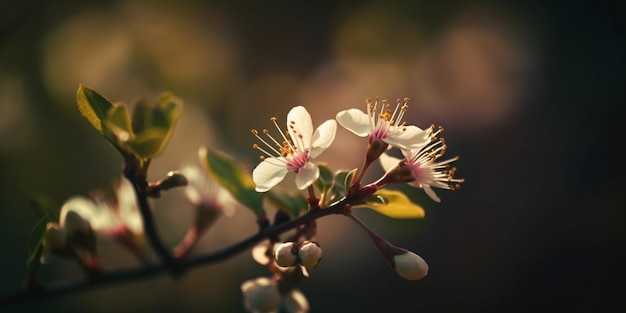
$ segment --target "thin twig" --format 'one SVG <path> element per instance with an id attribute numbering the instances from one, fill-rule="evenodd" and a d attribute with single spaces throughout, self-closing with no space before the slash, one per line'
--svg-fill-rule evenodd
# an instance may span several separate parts
<path id="1" fill-rule="evenodd" d="M 148 199 L 148 183 L 146 179 L 147 175 L 147 166 L 143 169 L 135 163 L 127 160 L 125 163 L 123 172 L 125 177 L 129 180 L 135 192 L 137 200 L 137 204 L 141 214 L 145 236 L 159 258 L 166 266 L 176 274 L 179 270 L 179 266 L 177 260 L 173 258 L 170 252 L 161 240 L 157 230 L 156 225 Z"/>

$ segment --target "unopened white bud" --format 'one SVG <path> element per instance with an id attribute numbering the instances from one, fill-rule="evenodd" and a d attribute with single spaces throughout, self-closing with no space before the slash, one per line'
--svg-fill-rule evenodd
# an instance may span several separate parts
<path id="1" fill-rule="evenodd" d="M 277 264 L 282 267 L 290 267 L 296 265 L 298 261 L 298 246 L 293 242 L 287 242 L 280 244 L 275 248 L 274 253 L 274 257 Z"/>
<path id="2" fill-rule="evenodd" d="M 395 255 L 393 258 L 395 270 L 400 276 L 406 279 L 411 280 L 418 280 L 423 278 L 427 275 L 429 267 L 423 258 L 416 254 L 407 250 L 406 253 Z"/>
<path id="3" fill-rule="evenodd" d="M 260 278 L 246 281 L 240 286 L 244 297 L 244 305 L 249 312 L 276 312 L 281 304 L 281 295 L 279 292 L 278 287 L 276 282 L 266 277 L 258 277 Z"/>
<path id="4" fill-rule="evenodd" d="M 304 241 L 301 245 L 298 253 L 298 257 L 300 264 L 304 266 L 308 270 L 315 268 L 321 260 L 322 256 L 322 250 L 319 245 L 315 242 L 311 241 Z"/>

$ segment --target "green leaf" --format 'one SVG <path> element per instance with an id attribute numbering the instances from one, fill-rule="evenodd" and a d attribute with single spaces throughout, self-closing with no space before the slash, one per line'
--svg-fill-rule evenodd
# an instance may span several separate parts
<path id="1" fill-rule="evenodd" d="M 133 110 L 132 117 L 132 128 L 133 132 L 140 132 L 144 130 L 149 122 L 150 118 L 150 113 L 152 110 L 149 105 L 146 98 L 144 98 L 135 103 Z"/>
<path id="2" fill-rule="evenodd" d="M 314 186 L 322 193 L 326 193 L 332 186 L 334 181 L 334 176 L 332 172 L 329 167 L 325 164 L 320 164 L 318 165 L 319 171 L 319 178 L 314 182 Z"/>
<path id="3" fill-rule="evenodd" d="M 203 146 L 199 150 L 199 156 L 201 161 L 206 167 L 210 175 L 232 194 L 239 202 L 249 208 L 258 215 L 263 212 L 263 194 L 259 193 L 255 191 L 255 184 L 250 173 L 241 169 L 244 168 L 235 162 L 229 157 L 216 151 L 210 150 Z"/>
<path id="4" fill-rule="evenodd" d="M 58 219 L 57 209 L 57 205 L 52 200 L 47 197 L 39 195 L 33 195 L 31 199 L 31 206 L 36 216 L 42 216 L 30 232 L 28 240 L 28 252 L 26 261 L 28 266 L 39 263 L 43 245 L 42 240 L 46 229 L 47 223 Z"/>
<path id="5" fill-rule="evenodd" d="M 348 188 L 355 174 L 357 169 L 356 168 L 350 171 L 339 171 L 335 173 L 334 180 L 332 188 L 332 194 L 331 201 L 337 200 L 345 196 L 347 193 Z"/>
<path id="6" fill-rule="evenodd" d="M 285 212 L 292 218 L 294 218 L 300 215 L 301 211 L 308 209 L 308 203 L 305 197 L 300 194 L 288 195 L 290 194 L 281 193 L 273 191 L 270 191 L 265 194 L 269 197 L 268 198 L 276 207 Z"/>
<path id="7" fill-rule="evenodd" d="M 371 197 L 365 200 L 363 204 L 356 206 L 359 207 L 367 207 L 379 213 L 395 219 L 407 219 L 422 218 L 426 215 L 424 209 L 420 206 L 412 202 L 403 192 L 395 190 L 388 190 L 380 190 Z"/>
<path id="8" fill-rule="evenodd" d="M 33 228 L 29 234 L 28 247 L 27 262 L 27 266 L 34 263 L 38 263 L 42 253 L 43 249 L 43 243 L 42 241 L 45 234 L 46 228 L 48 222 L 52 221 L 50 213 L 46 213 Z"/>
<path id="9" fill-rule="evenodd" d="M 354 177 L 356 174 L 357 169 L 356 168 L 350 171 L 351 172 L 346 173 L 344 180 L 344 185 L 343 185 L 346 190 L 350 187 L 354 178 Z"/>
<path id="10" fill-rule="evenodd" d="M 155 105 L 149 105 L 145 100 L 141 100 L 133 107 L 132 121 L 128 111 L 128 107 L 122 103 L 115 103 L 109 111 L 106 118 L 103 131 L 106 138 L 123 153 L 130 153 L 141 159 L 148 159 L 154 157 L 162 151 L 172 134 L 174 125 L 178 118 L 182 107 L 182 101 L 168 93 L 163 93 Z"/>
<path id="11" fill-rule="evenodd" d="M 121 144 L 130 152 L 141 159 L 146 159 L 151 158 L 161 152 L 167 140 L 169 134 L 164 130 L 156 128 L 152 128 L 143 131 L 130 140 Z"/>
<path id="12" fill-rule="evenodd" d="M 133 135 L 130 119 L 127 106 L 122 103 L 114 103 L 107 114 L 106 118 L 103 122 L 103 135 L 107 140 L 119 149 L 121 148 L 123 142 L 128 141 Z"/>
<path id="13" fill-rule="evenodd" d="M 181 99 L 168 92 L 165 92 L 160 95 L 157 100 L 149 126 L 154 127 L 166 128 L 171 130 L 174 124 L 178 118 L 182 110 L 183 102 Z"/>
<path id="14" fill-rule="evenodd" d="M 79 111 L 96 130 L 103 135 L 102 122 L 106 117 L 108 111 L 112 105 L 110 101 L 93 90 L 80 84 L 76 95 L 76 99 Z"/>
<path id="15" fill-rule="evenodd" d="M 50 214 L 50 218 L 55 221 L 59 218 L 58 214 L 59 208 L 58 204 L 48 197 L 40 194 L 32 194 L 30 197 L 30 205 L 33 210 L 35 216 L 38 217 L 42 216 L 46 214 Z"/>

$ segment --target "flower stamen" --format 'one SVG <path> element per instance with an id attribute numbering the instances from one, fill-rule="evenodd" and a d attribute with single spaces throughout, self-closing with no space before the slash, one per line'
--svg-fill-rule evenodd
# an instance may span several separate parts
<path id="1" fill-rule="evenodd" d="M 281 148 L 281 153 L 278 154 L 284 157 L 291 154 L 296 150 L 293 144 L 292 140 L 290 140 L 289 135 L 288 133 L 284 132 L 283 131 L 277 123 L 277 118 L 272 116 L 271 120 L 282 137 L 284 139 L 283 144 Z"/>
<path id="2" fill-rule="evenodd" d="M 272 151 L 277 155 L 280 155 L 281 153 L 264 139 L 260 137 L 258 132 L 256 129 L 252 129 L 251 131 L 254 136 L 260 141 L 264 144 Z M 257 149 L 265 154 L 270 157 L 274 157 L 275 155 L 262 148 L 257 144 L 253 144 L 253 149 Z M 269 134 L 265 128 L 263 131 L 272 141 L 276 142 L 276 140 L 270 135 Z M 261 155 L 262 159 L 264 159 L 263 155 L 262 157 Z"/>

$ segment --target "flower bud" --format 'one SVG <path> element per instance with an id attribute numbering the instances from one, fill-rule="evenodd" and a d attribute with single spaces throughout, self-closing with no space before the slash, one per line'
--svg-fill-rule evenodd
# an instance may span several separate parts
<path id="1" fill-rule="evenodd" d="M 427 275 L 429 267 L 423 258 L 416 254 L 407 250 L 406 253 L 398 254 L 393 257 L 394 267 L 397 274 L 404 278 L 408 280 L 418 280 L 423 278 Z"/>
<path id="2" fill-rule="evenodd" d="M 308 270 L 315 268 L 321 260 L 322 256 L 322 250 L 319 245 L 315 242 L 311 241 L 304 241 L 301 245 L 298 253 L 298 257 L 300 264 L 304 266 Z"/>
<path id="3" fill-rule="evenodd" d="M 278 287 L 276 282 L 266 277 L 258 277 L 260 278 L 246 281 L 240 286 L 244 297 L 244 305 L 248 311 L 255 312 L 276 312 L 281 304 L 281 295 L 279 292 Z"/>
<path id="4" fill-rule="evenodd" d="M 298 261 L 298 246 L 293 242 L 286 242 L 277 246 L 274 250 L 274 258 L 277 264 L 282 267 L 290 267 L 296 265 Z"/>

